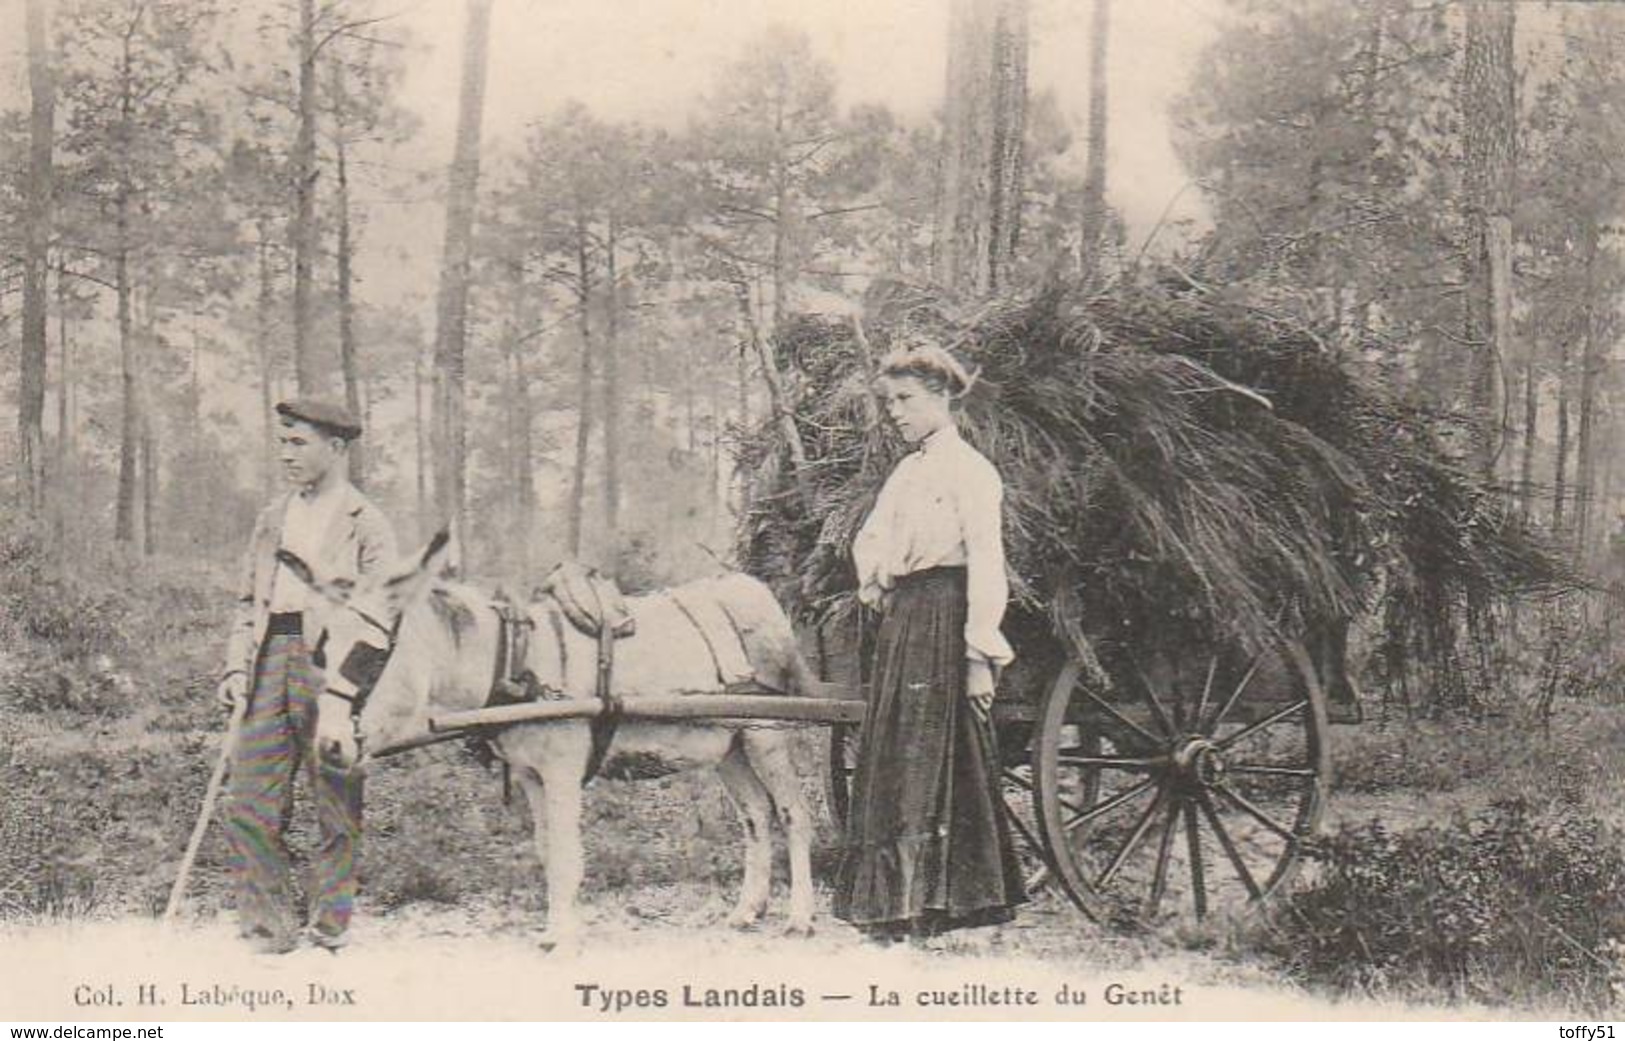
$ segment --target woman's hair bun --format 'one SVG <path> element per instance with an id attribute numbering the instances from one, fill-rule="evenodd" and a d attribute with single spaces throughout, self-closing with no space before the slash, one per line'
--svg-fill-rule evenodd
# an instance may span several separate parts
<path id="1" fill-rule="evenodd" d="M 897 342 L 879 363 L 880 377 L 913 377 L 934 391 L 956 397 L 966 393 L 973 381 L 973 377 L 949 351 L 933 340 L 915 336 Z"/>

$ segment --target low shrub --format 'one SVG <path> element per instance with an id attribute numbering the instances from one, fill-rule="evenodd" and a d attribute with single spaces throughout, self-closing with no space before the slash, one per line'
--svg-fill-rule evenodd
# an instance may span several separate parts
<path id="1" fill-rule="evenodd" d="M 39 523 L 0 509 L 0 707 L 35 713 L 60 713 L 109 719 L 168 708 L 171 714 L 214 704 L 206 689 L 217 671 L 231 599 L 223 568 L 198 560 L 133 558 L 110 546 L 67 547 L 54 540 Z M 217 715 L 191 720 L 193 726 L 217 721 Z"/>
<path id="2" fill-rule="evenodd" d="M 1258 937 L 1258 946 L 1305 982 L 1346 990 L 1530 1004 L 1552 1003 L 1601 1010 L 1614 1000 L 1610 981 L 1618 975 L 1614 944 L 1625 935 L 1625 853 L 1615 830 L 1580 809 L 1560 806 L 1538 815 L 1523 800 L 1506 800 L 1481 813 L 1406 832 L 1392 831 L 1377 823 L 1344 828 L 1316 849 L 1317 879 L 1282 901 Z"/>

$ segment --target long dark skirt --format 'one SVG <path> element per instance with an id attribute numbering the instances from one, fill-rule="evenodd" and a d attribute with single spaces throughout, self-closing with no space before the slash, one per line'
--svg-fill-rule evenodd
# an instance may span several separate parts
<path id="1" fill-rule="evenodd" d="M 930 933 L 1009 920 L 1025 897 L 1000 798 L 998 759 L 992 731 L 971 706 L 965 694 L 966 577 L 964 568 L 935 568 L 906 576 L 898 582 L 880 627 L 871 675 L 874 685 L 865 718 L 847 830 L 845 854 L 834 899 L 834 916 L 875 931 Z"/>

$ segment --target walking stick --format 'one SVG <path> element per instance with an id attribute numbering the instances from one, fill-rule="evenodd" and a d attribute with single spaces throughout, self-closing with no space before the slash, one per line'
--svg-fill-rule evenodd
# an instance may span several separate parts
<path id="1" fill-rule="evenodd" d="M 162 920 L 166 925 L 172 921 L 178 910 L 193 865 L 213 812 L 247 707 L 247 692 L 234 704 L 222 744 L 221 752 L 205 791 L 203 802 L 180 867 L 171 889 Z"/>

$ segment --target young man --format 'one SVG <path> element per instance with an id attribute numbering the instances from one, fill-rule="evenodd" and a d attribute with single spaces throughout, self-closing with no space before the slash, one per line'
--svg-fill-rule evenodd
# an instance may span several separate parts
<path id="1" fill-rule="evenodd" d="M 317 594 L 276 559 L 278 549 L 287 549 L 307 563 L 319 580 L 358 579 L 384 570 L 394 559 L 394 541 L 387 519 L 348 481 L 347 460 L 350 443 L 362 433 L 358 420 L 341 406 L 312 399 L 278 404 L 280 459 L 291 488 L 261 513 L 256 523 L 218 694 L 228 706 L 246 699 L 246 710 L 234 749 L 223 815 L 230 846 L 240 933 L 263 952 L 282 953 L 298 946 L 298 929 L 284 835 L 292 812 L 294 774 L 303 766 L 318 822 L 319 843 L 310 856 L 308 927 L 312 943 L 335 950 L 344 944 L 356 888 L 355 866 L 361 827 L 362 779 L 323 763 L 313 748 L 317 705 L 324 681 L 303 627 L 309 598 Z"/>

